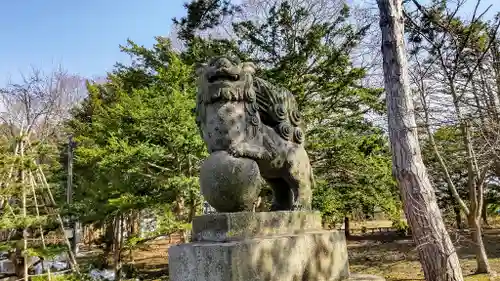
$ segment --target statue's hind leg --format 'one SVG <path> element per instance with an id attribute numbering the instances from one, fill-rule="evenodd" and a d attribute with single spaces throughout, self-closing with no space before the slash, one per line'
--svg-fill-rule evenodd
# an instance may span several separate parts
<path id="1" fill-rule="evenodd" d="M 312 189 L 314 185 L 312 170 L 307 153 L 303 147 L 298 147 L 288 154 L 286 174 L 285 178 L 293 195 L 294 194 L 292 210 L 311 210 L 312 193 Z"/>

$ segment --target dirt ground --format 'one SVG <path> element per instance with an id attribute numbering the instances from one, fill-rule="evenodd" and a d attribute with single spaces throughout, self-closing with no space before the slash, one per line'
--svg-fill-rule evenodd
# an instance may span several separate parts
<path id="1" fill-rule="evenodd" d="M 348 243 L 348 248 L 351 272 L 375 274 L 383 276 L 389 281 L 403 281 L 424 280 L 416 250 L 411 238 L 398 238 L 393 233 L 370 234 L 363 236 L 353 236 Z M 134 254 L 135 258 L 135 266 L 140 273 L 141 280 L 159 280 L 168 274 L 168 263 L 167 250 L 169 245 L 167 241 L 158 240 Z M 467 281 L 483 281 L 490 280 L 487 275 L 473 275 L 475 268 L 475 259 L 472 246 L 466 232 L 451 234 L 460 257 L 464 275 Z M 484 238 L 491 266 L 494 271 L 500 272 L 500 228 L 485 230 Z"/>
<path id="2" fill-rule="evenodd" d="M 403 281 L 424 280 L 424 278 L 418 258 L 416 249 L 410 237 L 405 239 L 401 238 L 396 239 L 388 235 L 371 235 L 364 237 L 357 237 L 349 242 L 348 248 L 351 271 L 363 273 L 375 274 L 383 276 L 389 281 Z M 460 258 L 464 276 L 466 281 L 482 281 L 491 280 L 487 275 L 474 275 L 476 265 L 473 246 L 468 237 L 468 233 L 452 233 L 451 235 Z M 494 271 L 500 272 L 500 229 L 490 229 L 485 231 L 484 236 L 484 240 L 491 266 Z"/>

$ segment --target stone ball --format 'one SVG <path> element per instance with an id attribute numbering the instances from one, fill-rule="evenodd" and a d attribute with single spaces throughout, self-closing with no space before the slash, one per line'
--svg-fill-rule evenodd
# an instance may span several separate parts
<path id="1" fill-rule="evenodd" d="M 207 202 L 219 212 L 233 212 L 248 211 L 252 209 L 253 205 L 257 200 L 261 189 L 262 181 L 258 165 L 254 160 L 246 158 L 236 158 L 232 156 L 225 151 L 218 151 L 211 154 L 203 163 L 200 170 L 200 180 L 201 192 Z"/>

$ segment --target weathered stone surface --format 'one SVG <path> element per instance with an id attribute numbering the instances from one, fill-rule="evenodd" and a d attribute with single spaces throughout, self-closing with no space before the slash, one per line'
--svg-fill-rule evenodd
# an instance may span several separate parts
<path id="1" fill-rule="evenodd" d="M 258 198 L 262 178 L 266 180 L 273 190 L 273 199 L 272 210 L 311 210 L 313 175 L 308 155 L 304 147 L 305 139 L 302 120 L 294 96 L 290 91 L 277 87 L 262 79 L 254 77 L 255 67 L 252 63 L 242 63 L 237 59 L 223 56 L 210 59 L 208 63 L 200 65 L 197 70 L 198 84 L 196 119 L 202 137 L 211 155 L 200 168 L 200 183 L 205 200 L 219 212 L 229 212 L 250 211 Z"/>
<path id="2" fill-rule="evenodd" d="M 289 235 L 281 235 L 221 243 L 219 242 L 214 243 L 204 242 L 184 244 L 169 247 L 169 260 L 170 280 L 175 281 L 295 281 L 300 280 L 323 281 L 330 281 L 343 280 L 349 277 L 348 260 L 346 243 L 344 234 L 339 231 L 318 231 Z"/>
<path id="3" fill-rule="evenodd" d="M 250 212 L 228 213 L 217 213 L 200 216 L 193 218 L 193 227 L 192 232 L 194 241 L 207 241 L 218 242 L 238 240 L 251 237 L 261 237 L 267 235 L 290 234 L 313 230 L 321 230 L 321 216 L 319 212 L 305 211 L 279 211 L 277 212 Z"/>
<path id="4" fill-rule="evenodd" d="M 225 151 L 218 151 L 211 154 L 203 163 L 200 170 L 200 181 L 201 193 L 210 205 L 220 212 L 225 212 L 239 210 L 251 210 L 260 191 L 262 182 L 258 165 L 255 161 L 245 158 L 237 158 L 230 155 Z"/>

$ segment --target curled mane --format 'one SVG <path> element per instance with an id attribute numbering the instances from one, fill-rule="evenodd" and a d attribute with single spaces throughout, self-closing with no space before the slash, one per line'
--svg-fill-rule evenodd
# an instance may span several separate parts
<path id="1" fill-rule="evenodd" d="M 302 126 L 302 119 L 297 104 L 293 95 L 290 91 L 276 86 L 265 80 L 260 78 L 254 78 L 254 85 L 256 96 L 256 101 L 258 105 L 261 119 L 264 124 L 274 128 L 276 132 L 280 134 L 284 139 L 298 143 L 303 143 L 304 137 Z"/>

